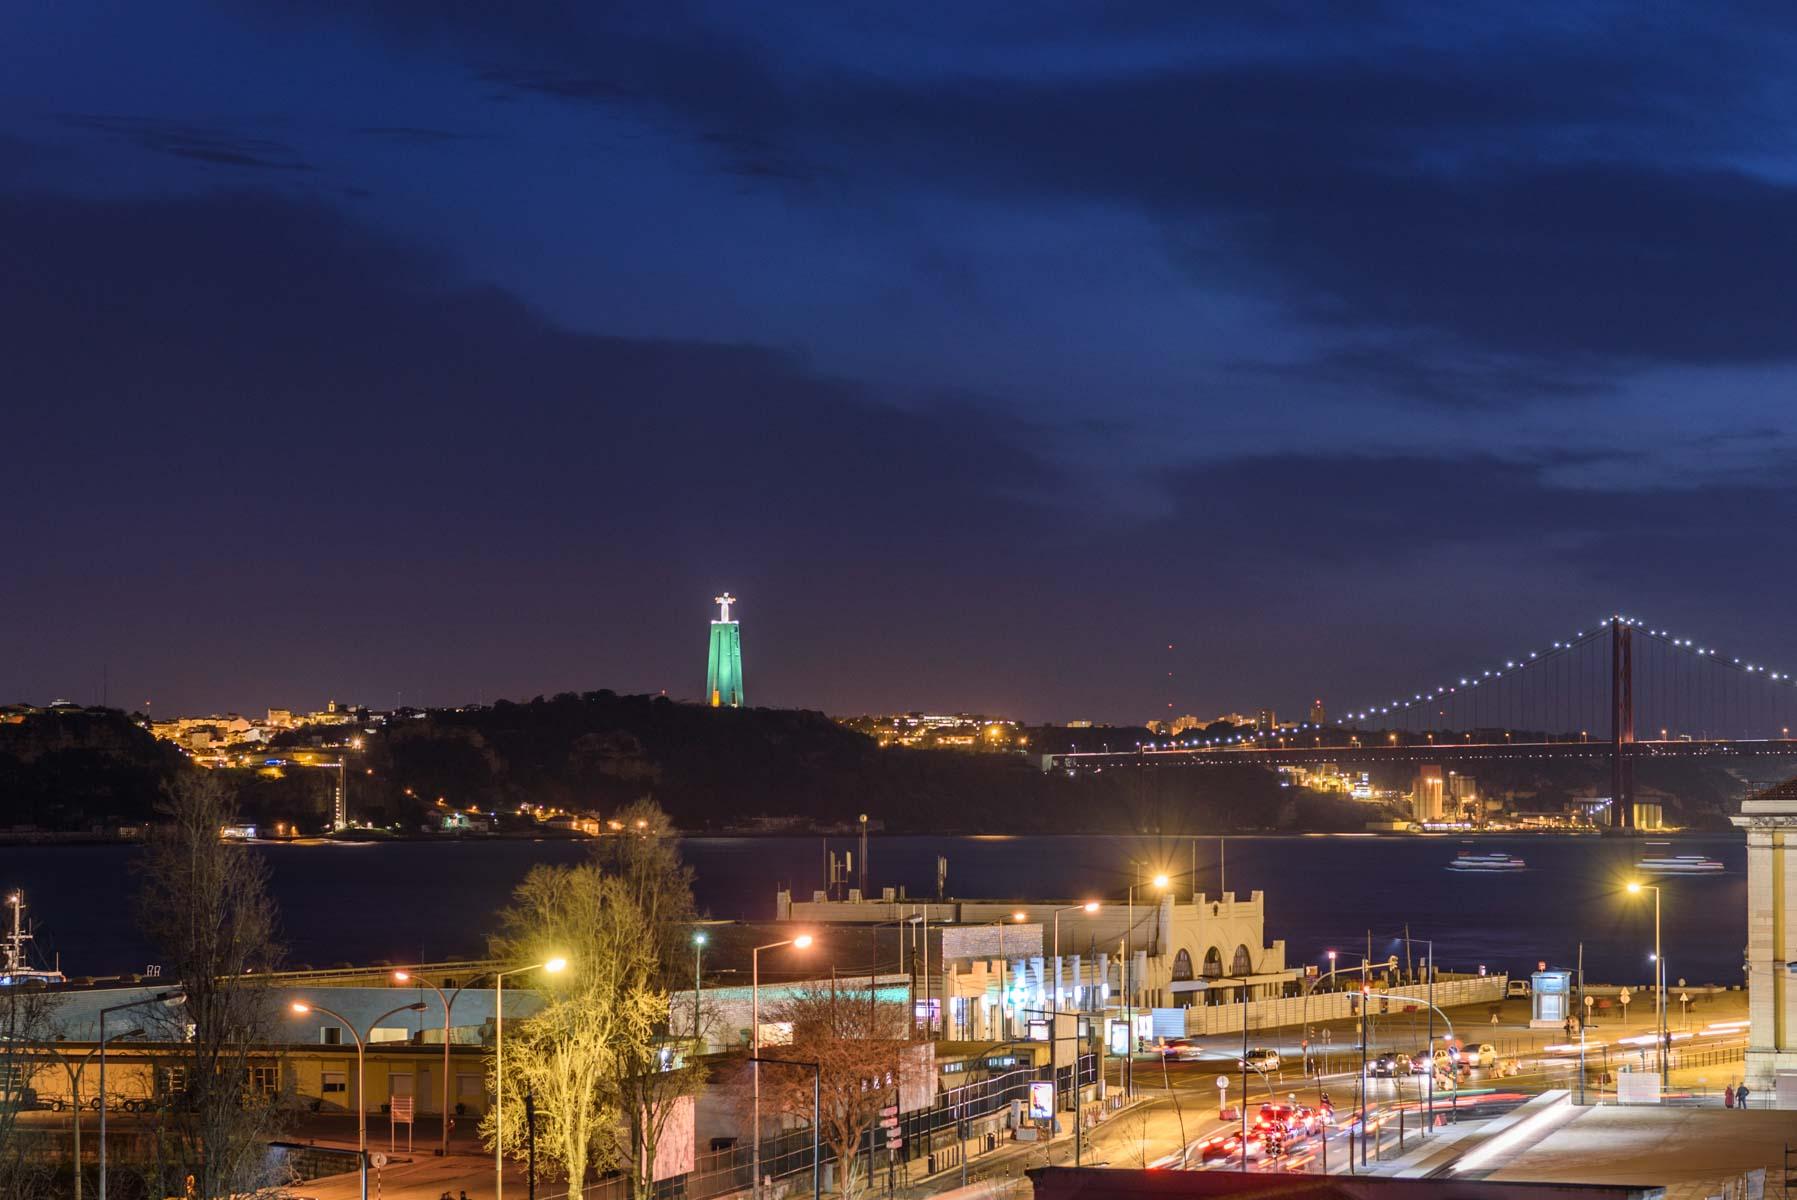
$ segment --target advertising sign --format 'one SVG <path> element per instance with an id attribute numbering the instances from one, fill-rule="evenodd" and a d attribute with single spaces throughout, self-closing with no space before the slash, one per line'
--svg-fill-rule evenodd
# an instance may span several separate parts
<path id="1" fill-rule="evenodd" d="M 1121 1020 L 1112 1020 L 1108 1022 L 1107 1037 L 1107 1044 L 1110 1055 L 1120 1057 L 1128 1056 L 1130 1047 L 1130 1032 L 1128 1022 Z"/>
<path id="2" fill-rule="evenodd" d="M 1029 1116 L 1032 1120 L 1045 1121 L 1053 1119 L 1056 1101 L 1055 1084 L 1051 1081 L 1032 1081 L 1029 1086 Z"/>

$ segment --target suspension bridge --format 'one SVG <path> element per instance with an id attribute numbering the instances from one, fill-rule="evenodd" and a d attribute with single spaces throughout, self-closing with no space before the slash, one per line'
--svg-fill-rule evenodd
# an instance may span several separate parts
<path id="1" fill-rule="evenodd" d="M 1568 638 L 1386 701 L 1350 710 L 1336 723 L 1295 725 L 1215 737 L 1191 736 L 1144 743 L 1133 750 L 1052 754 L 1045 766 L 1094 771 L 1111 767 L 1256 763 L 1268 766 L 1338 763 L 1447 763 L 1472 760 L 1607 758 L 1611 769 L 1611 825 L 1625 828 L 1634 818 L 1634 765 L 1642 759 L 1797 755 L 1797 676 L 1617 614 Z"/>

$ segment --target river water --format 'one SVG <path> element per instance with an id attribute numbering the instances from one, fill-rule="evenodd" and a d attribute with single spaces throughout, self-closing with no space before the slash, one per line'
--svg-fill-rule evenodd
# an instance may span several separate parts
<path id="1" fill-rule="evenodd" d="M 1433 939 L 1442 968 L 1529 971 L 1540 961 L 1572 966 L 1582 941 L 1589 980 L 1630 983 L 1651 977 L 1652 898 L 1622 892 L 1644 854 L 1703 855 L 1724 865 L 1721 873 L 1661 878 L 1669 978 L 1739 985 L 1746 932 L 1745 842 L 1740 836 L 1677 837 L 1669 844 L 1594 837 L 1447 838 L 1322 836 L 1179 839 L 1143 837 L 890 837 L 871 840 L 869 890 L 903 885 L 913 897 L 934 896 L 937 855 L 946 856 L 949 895 L 1120 900 L 1140 861 L 1170 873 L 1179 891 L 1265 891 L 1267 938 L 1286 940 L 1288 962 L 1317 961 L 1328 948 L 1364 953 L 1369 928 L 1375 957 L 1405 952 L 1401 933 Z M 291 964 L 433 960 L 479 955 L 497 910 L 532 864 L 578 862 L 586 850 L 575 841 L 498 841 L 263 846 Z M 73 976 L 139 971 L 154 958 L 133 927 L 133 847 L 108 846 L 0 847 L 0 886 L 25 888 L 42 958 L 60 951 L 63 970 Z M 683 841 L 701 909 L 723 918 L 769 918 L 781 884 L 803 897 L 823 884 L 823 841 L 817 837 L 703 838 Z M 1487 874 L 1446 870 L 1461 851 L 1508 854 L 1526 861 L 1527 870 Z"/>

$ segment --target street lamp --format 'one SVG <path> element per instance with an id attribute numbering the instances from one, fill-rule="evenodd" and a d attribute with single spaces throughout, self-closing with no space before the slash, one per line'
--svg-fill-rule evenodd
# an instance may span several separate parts
<path id="1" fill-rule="evenodd" d="M 503 1123 L 502 1119 L 504 1086 L 503 1065 L 503 980 L 508 976 L 540 969 L 549 974 L 557 974 L 567 968 L 567 959 L 557 956 L 540 963 L 496 973 L 495 978 L 495 1165 L 496 1181 L 495 1200 L 503 1200 Z"/>
<path id="2" fill-rule="evenodd" d="M 1053 913 L 1053 991 L 1050 1014 L 1051 1042 L 1051 1062 L 1059 1044 L 1058 1003 L 1061 990 L 1061 965 L 1058 934 L 1059 916 L 1062 912 L 1082 911 L 1090 915 L 1098 913 L 1101 907 L 1099 901 L 1089 901 L 1085 903 L 1056 908 Z M 1075 1048 L 1071 1084 L 1076 1135 L 1076 1162 L 1079 1156 L 1078 1136 L 1080 1129 L 1080 1048 L 1076 1034 L 1074 1040 Z M 1058 1107 L 1058 1069 L 1055 1074 Z"/>
<path id="3" fill-rule="evenodd" d="M 700 1044 L 701 1034 L 702 960 L 703 949 L 709 940 L 707 934 L 702 931 L 695 931 L 692 936 L 694 951 L 695 973 L 694 1017 L 693 1034 L 695 1045 L 694 1053 L 701 1053 L 703 1048 Z"/>
<path id="4" fill-rule="evenodd" d="M 990 923 L 997 927 L 999 934 L 1000 962 L 998 1005 L 998 1019 L 999 1025 L 998 1036 L 1001 1040 L 1010 1037 L 1007 1000 L 1008 982 L 1008 960 L 1004 946 L 1003 932 L 1007 919 L 1014 922 L 1022 922 L 1027 919 L 1027 913 L 1020 910 L 1010 914 L 1009 918 L 997 918 Z"/>
<path id="5" fill-rule="evenodd" d="M 761 1193 L 761 1164 L 760 1089 L 759 1085 L 761 1024 L 759 1018 L 759 955 L 761 951 L 790 945 L 797 949 L 806 949 L 814 943 L 811 934 L 800 934 L 793 938 L 757 946 L 752 949 L 752 1053 L 753 1103 L 752 1194 L 758 1197 Z M 870 978 L 870 990 L 874 984 Z"/>
<path id="6" fill-rule="evenodd" d="M 107 1189 L 106 1097 L 105 1080 L 106 1067 L 105 1048 L 108 1040 L 105 1030 L 106 1015 L 110 1013 L 157 1003 L 184 1003 L 185 995 L 179 991 L 166 991 L 135 1001 L 103 1008 L 99 1015 L 100 1044 L 99 1049 L 99 1177 L 99 1193 L 101 1200 L 105 1200 Z M 77 1176 L 79 1173 L 79 1165 L 77 1160 Z"/>
<path id="7" fill-rule="evenodd" d="M 447 1134 L 450 1121 L 451 1027 L 451 1013 L 453 998 L 446 997 L 441 989 L 427 979 L 414 977 L 408 970 L 399 969 L 392 972 L 393 979 L 400 984 L 414 982 L 433 991 L 439 1000 L 444 1014 L 443 1036 L 444 1040 L 441 1088 L 441 1130 L 438 1156 L 447 1156 Z"/>
<path id="8" fill-rule="evenodd" d="M 1135 1033 L 1134 1015 L 1135 993 L 1138 982 L 1134 975 L 1133 948 L 1133 932 L 1134 926 L 1133 905 L 1134 891 L 1138 885 L 1133 883 L 1129 886 L 1127 895 L 1128 923 L 1126 930 L 1126 941 L 1124 970 L 1126 981 L 1125 995 L 1126 1019 L 1128 1026 L 1124 1065 L 1124 1088 L 1126 1095 L 1133 1095 L 1133 1056 Z M 1163 872 L 1152 876 L 1151 885 L 1157 891 L 1165 889 L 1169 883 L 1169 876 Z"/>
<path id="9" fill-rule="evenodd" d="M 357 1057 L 357 1083 L 356 1094 L 358 1129 L 358 1147 L 360 1167 L 362 1200 L 367 1199 L 367 1166 L 365 1072 L 365 1039 L 346 1018 L 329 1008 L 307 1001 L 293 1001 L 290 1006 L 293 1013 L 299 1015 L 316 1012 L 332 1018 L 349 1031 L 356 1045 Z M 374 1018 L 369 1025 L 370 1034 L 387 1017 L 406 1011 L 423 1011 L 425 1006 L 421 1001 L 397 1007 Z"/>
<path id="10" fill-rule="evenodd" d="M 1098 913 L 1101 907 L 1099 901 L 1089 901 L 1082 904 L 1071 905 L 1055 909 L 1053 913 L 1053 954 L 1055 961 L 1055 977 L 1054 998 L 1051 1004 L 1051 1012 L 1058 1014 L 1058 1002 L 1060 991 L 1060 960 L 1058 926 L 1061 912 L 1082 911 L 1090 915 Z"/>
<path id="11" fill-rule="evenodd" d="M 1661 938 L 1661 889 L 1660 885 L 1644 884 L 1631 880 L 1626 886 L 1626 891 L 1632 895 L 1651 890 L 1654 896 L 1654 948 L 1657 1044 L 1662 1088 L 1667 1086 L 1669 1070 L 1667 1051 L 1666 1009 L 1665 1004 L 1665 974 Z"/>
<path id="12" fill-rule="evenodd" d="M 1248 1145 L 1247 1108 L 1249 1100 L 1248 1078 L 1249 1064 L 1249 997 L 1250 979 L 1240 976 L 1218 976 L 1206 978 L 1206 986 L 1213 982 L 1238 982 L 1242 989 L 1243 1007 L 1242 1011 L 1243 1041 L 1240 1064 L 1241 1068 L 1242 1088 L 1240 1103 L 1241 1132 L 1240 1139 L 1241 1171 L 1247 1172 Z M 1265 1073 L 1260 1072 L 1271 1096 L 1270 1082 L 1266 1080 Z"/>
<path id="13" fill-rule="evenodd" d="M 819 1200 L 821 1193 L 820 1157 L 821 1101 L 821 1062 L 773 1058 L 763 1058 L 758 1055 L 751 1059 L 757 1071 L 761 1062 L 767 1062 L 806 1067 L 813 1072 L 812 1164 L 813 1184 L 813 1200 Z"/>
<path id="14" fill-rule="evenodd" d="M 82 1200 L 81 1145 L 81 1113 L 82 1107 L 80 1081 L 89 1060 L 103 1051 L 107 1042 L 142 1036 L 143 1030 L 139 1027 L 104 1036 L 95 1048 L 91 1049 L 77 1062 L 66 1057 L 52 1045 L 51 1052 L 60 1062 L 69 1078 L 72 1103 L 73 1123 L 73 1157 L 76 1167 L 74 1174 L 74 1199 Z"/>

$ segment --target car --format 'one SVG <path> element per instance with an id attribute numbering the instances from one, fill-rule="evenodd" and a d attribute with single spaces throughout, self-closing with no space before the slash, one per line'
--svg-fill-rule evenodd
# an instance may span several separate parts
<path id="1" fill-rule="evenodd" d="M 1467 1053 L 1474 1066 L 1488 1069 L 1496 1065 L 1497 1053 L 1494 1045 L 1490 1043 L 1480 1043 L 1475 1050 Z"/>
<path id="2" fill-rule="evenodd" d="M 1243 1058 L 1238 1058 L 1238 1066 L 1265 1072 L 1278 1070 L 1280 1066 L 1280 1055 L 1271 1048 L 1259 1047 L 1249 1049 Z"/>
<path id="3" fill-rule="evenodd" d="M 1201 1162 L 1229 1161 L 1237 1158 L 1242 1143 L 1241 1134 L 1232 1131 L 1211 1136 L 1200 1141 L 1198 1145 L 1198 1157 Z M 1249 1158 L 1254 1157 L 1260 1150 L 1262 1143 L 1258 1136 L 1251 1136 L 1249 1140 Z"/>
<path id="4" fill-rule="evenodd" d="M 1201 1052 L 1199 1047 L 1186 1038 L 1176 1037 L 1165 1040 L 1161 1045 L 1160 1053 L 1163 1058 L 1171 1060 L 1184 1060 L 1198 1058 Z"/>
<path id="5" fill-rule="evenodd" d="M 1368 1059 L 1366 1074 L 1372 1078 L 1394 1078 L 1408 1075 L 1422 1071 L 1423 1067 L 1415 1065 L 1412 1056 L 1401 1052 L 1391 1051 Z"/>
<path id="6" fill-rule="evenodd" d="M 1505 998 L 1529 998 L 1531 994 L 1531 986 L 1529 980 L 1517 979 L 1512 979 L 1507 982 Z"/>

